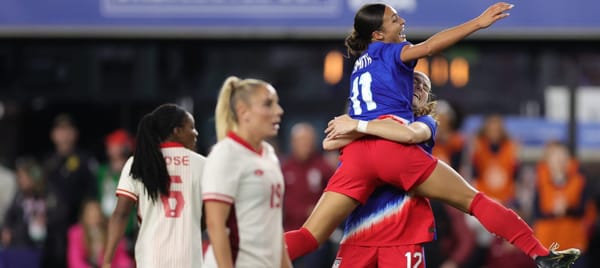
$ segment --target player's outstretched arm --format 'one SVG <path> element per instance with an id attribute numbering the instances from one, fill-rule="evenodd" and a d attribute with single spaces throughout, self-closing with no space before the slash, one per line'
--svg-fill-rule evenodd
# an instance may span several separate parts
<path id="1" fill-rule="evenodd" d="M 489 7 L 479 16 L 463 24 L 442 31 L 437 33 L 421 43 L 403 48 L 400 57 L 403 62 L 410 62 L 420 58 L 432 55 L 441 51 L 451 46 L 475 32 L 481 29 L 487 28 L 497 21 L 510 15 L 507 12 L 515 6 L 504 2 L 499 2 Z"/>
<path id="2" fill-rule="evenodd" d="M 103 264 L 103 268 L 110 268 L 112 261 L 114 257 L 115 251 L 119 242 L 123 237 L 129 216 L 133 209 L 136 203 L 128 197 L 120 196 L 119 194 L 116 207 L 114 211 L 109 220 L 108 229 L 108 233 L 107 240 L 104 253 Z"/>
<path id="3" fill-rule="evenodd" d="M 430 139 L 432 134 L 430 128 L 425 124 L 420 122 L 416 122 L 406 125 L 400 123 L 390 118 L 368 121 L 368 123 L 362 131 L 365 134 L 376 136 L 386 139 L 402 143 L 420 143 Z M 347 115 L 343 115 L 335 118 L 329 122 L 328 127 L 326 130 L 327 135 L 326 139 L 336 140 L 339 136 L 343 138 L 347 135 L 357 132 L 359 120 L 353 119 Z"/>

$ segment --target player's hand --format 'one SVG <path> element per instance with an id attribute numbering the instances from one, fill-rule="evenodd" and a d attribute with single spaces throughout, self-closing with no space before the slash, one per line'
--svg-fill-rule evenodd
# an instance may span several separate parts
<path id="1" fill-rule="evenodd" d="M 329 121 L 327 129 L 325 131 L 327 134 L 327 138 L 334 139 L 339 136 L 351 133 L 355 131 L 358 125 L 358 120 L 353 120 L 350 116 L 346 115 L 342 115 L 334 118 L 333 120 Z"/>
<path id="2" fill-rule="evenodd" d="M 477 19 L 479 27 L 484 28 L 488 27 L 497 21 L 506 17 L 510 15 L 507 11 L 511 10 L 515 5 L 503 2 L 499 2 L 487 8 Z"/>

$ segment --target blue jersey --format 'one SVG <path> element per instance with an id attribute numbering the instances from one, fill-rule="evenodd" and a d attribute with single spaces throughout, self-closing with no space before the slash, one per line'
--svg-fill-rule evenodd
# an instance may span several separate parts
<path id="1" fill-rule="evenodd" d="M 412 122 L 413 120 L 412 102 L 413 94 L 413 72 L 416 61 L 410 64 L 406 64 L 401 61 L 400 56 L 403 47 L 410 44 L 409 42 L 395 43 L 372 42 L 368 48 L 355 62 L 353 71 L 351 75 L 351 88 L 350 97 L 349 114 L 352 118 L 362 120 L 373 120 L 380 116 L 389 114 L 398 116 Z"/>
<path id="2" fill-rule="evenodd" d="M 386 185 L 377 188 L 369 198 L 365 204 L 356 208 L 346 220 L 344 228 L 342 243 L 361 246 L 393 246 L 419 244 L 433 240 L 435 233 L 434 219 L 429 202 L 426 198 L 408 195 L 404 190 L 396 188 L 390 185 Z M 424 150 L 431 154 L 435 143 L 434 139 L 437 128 L 436 120 L 428 115 L 416 117 L 415 121 L 421 122 L 427 125 L 431 131 L 431 139 L 419 144 Z"/>

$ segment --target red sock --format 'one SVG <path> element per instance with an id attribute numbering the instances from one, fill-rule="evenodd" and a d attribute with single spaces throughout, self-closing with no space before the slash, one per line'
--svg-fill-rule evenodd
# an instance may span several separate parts
<path id="1" fill-rule="evenodd" d="M 295 260 L 295 259 L 311 252 L 317 249 L 319 245 L 318 242 L 312 234 L 305 228 L 303 227 L 298 230 L 290 231 L 284 234 L 288 252 L 288 254 L 291 260 Z"/>
<path id="2" fill-rule="evenodd" d="M 538 256 L 547 256 L 549 252 L 533 235 L 532 229 L 513 211 L 504 207 L 491 199 L 482 193 L 478 193 L 473 200 L 470 207 L 471 214 L 476 217 L 483 226 L 490 232 L 505 239 L 528 255 L 534 259 Z"/>

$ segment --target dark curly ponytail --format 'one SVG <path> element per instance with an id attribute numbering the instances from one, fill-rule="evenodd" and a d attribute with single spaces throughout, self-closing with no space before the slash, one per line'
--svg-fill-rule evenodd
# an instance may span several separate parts
<path id="1" fill-rule="evenodd" d="M 170 179 L 164 158 L 160 148 L 160 143 L 166 140 L 173 133 L 173 129 L 177 127 L 181 127 L 186 116 L 186 111 L 181 107 L 174 104 L 163 104 L 150 113 L 145 115 L 139 123 L 136 138 L 136 143 L 133 161 L 130 173 L 133 178 L 141 181 L 152 201 L 155 201 L 161 195 L 168 196 Z"/>

